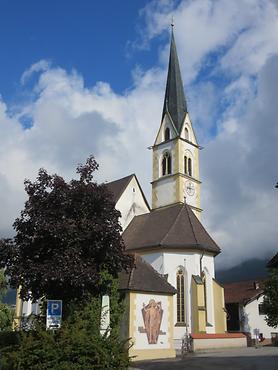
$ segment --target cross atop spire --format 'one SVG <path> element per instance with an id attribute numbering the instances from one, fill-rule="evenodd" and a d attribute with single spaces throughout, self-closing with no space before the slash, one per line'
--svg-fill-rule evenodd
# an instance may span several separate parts
<path id="1" fill-rule="evenodd" d="M 171 41 L 169 62 L 167 79 L 162 118 L 164 117 L 165 113 L 169 114 L 176 128 L 179 134 L 187 111 L 187 107 L 180 70 L 176 47 L 174 36 L 173 28 L 174 24 L 172 19 L 172 28 Z"/>

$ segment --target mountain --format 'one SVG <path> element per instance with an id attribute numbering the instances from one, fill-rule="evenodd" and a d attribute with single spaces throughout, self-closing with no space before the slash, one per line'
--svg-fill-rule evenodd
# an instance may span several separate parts
<path id="1" fill-rule="evenodd" d="M 249 280 L 263 278 L 267 277 L 267 270 L 266 265 L 269 259 L 250 259 L 236 266 L 229 269 L 223 270 L 216 268 L 216 279 L 221 283 L 232 282 L 236 281 Z"/>

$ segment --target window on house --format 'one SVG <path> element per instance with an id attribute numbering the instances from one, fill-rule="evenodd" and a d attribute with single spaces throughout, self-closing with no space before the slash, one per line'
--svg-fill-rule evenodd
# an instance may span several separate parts
<path id="1" fill-rule="evenodd" d="M 185 128 L 184 131 L 185 139 L 188 140 L 189 140 L 189 132 L 187 128 Z"/>
<path id="2" fill-rule="evenodd" d="M 264 310 L 264 306 L 262 303 L 258 305 L 259 313 L 259 315 L 266 315 L 265 308 Z"/>
<path id="3" fill-rule="evenodd" d="M 171 170 L 172 165 L 171 160 L 171 155 L 167 152 L 166 152 L 163 157 L 162 162 L 162 174 L 163 176 L 169 174 L 171 174 L 172 170 L 171 172 L 172 168 Z"/>
<path id="4" fill-rule="evenodd" d="M 177 323 L 185 323 L 185 308 L 184 289 L 184 274 L 182 270 L 178 270 L 176 278 L 177 278 Z"/>
<path id="5" fill-rule="evenodd" d="M 166 141 L 170 139 L 170 129 L 167 127 L 165 130 L 164 136 L 165 140 Z"/>
<path id="6" fill-rule="evenodd" d="M 188 175 L 191 176 L 192 176 L 192 162 L 191 158 L 188 158 Z"/>

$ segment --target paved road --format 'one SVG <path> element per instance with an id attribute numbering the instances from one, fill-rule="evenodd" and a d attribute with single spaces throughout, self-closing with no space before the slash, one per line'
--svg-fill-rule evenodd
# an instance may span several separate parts
<path id="1" fill-rule="evenodd" d="M 216 370 L 220 369 L 229 370 L 278 370 L 278 347 L 264 347 L 259 349 L 254 348 L 220 351 L 205 353 L 192 354 L 183 359 L 178 358 L 171 360 L 160 360 L 145 362 L 139 362 L 134 364 L 132 369 L 141 370 L 184 370 L 182 369 L 191 370 Z"/>

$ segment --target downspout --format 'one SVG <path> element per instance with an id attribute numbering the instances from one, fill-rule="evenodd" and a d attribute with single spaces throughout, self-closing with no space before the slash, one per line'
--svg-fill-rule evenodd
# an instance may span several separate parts
<path id="1" fill-rule="evenodd" d="M 204 254 L 204 250 L 203 248 L 202 253 L 200 257 L 200 276 L 201 278 L 203 268 L 202 267 L 202 261 Z"/>

